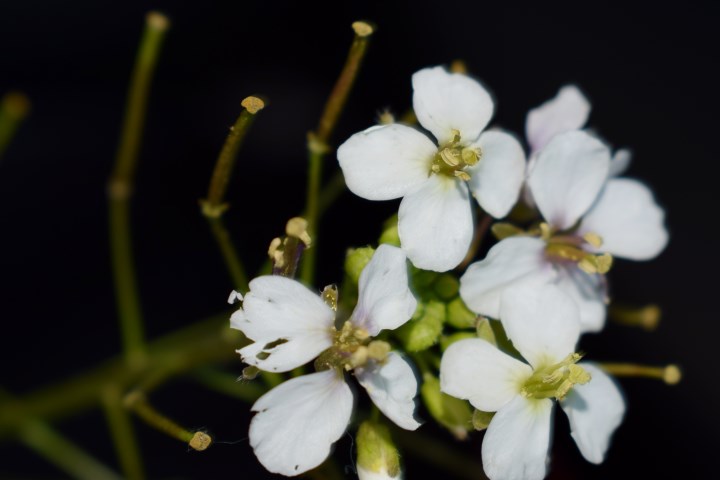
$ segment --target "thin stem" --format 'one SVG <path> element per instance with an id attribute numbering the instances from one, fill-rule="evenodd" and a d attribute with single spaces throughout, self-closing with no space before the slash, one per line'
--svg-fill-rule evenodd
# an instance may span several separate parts
<path id="1" fill-rule="evenodd" d="M 206 320 L 180 330 L 154 341 L 148 345 L 147 367 L 142 371 L 126 363 L 123 357 L 114 358 L 88 372 L 43 388 L 0 404 L 0 440 L 16 431 L 29 417 L 50 421 L 98 406 L 110 382 L 120 390 L 125 391 L 141 383 L 145 390 L 149 390 L 147 379 L 157 379 L 160 371 L 165 379 L 196 368 L 201 365 L 210 365 L 226 362 L 238 357 L 232 349 L 244 346 L 240 334 L 227 328 L 227 315 L 223 314 Z M 153 386 L 160 385 L 154 380 Z"/>
<path id="2" fill-rule="evenodd" d="M 317 247 L 317 238 L 319 214 L 319 194 L 321 182 L 323 158 L 329 149 L 327 144 L 352 87 L 360 67 L 368 45 L 370 36 L 373 32 L 373 27 L 364 22 L 354 22 L 352 26 L 356 33 L 343 69 L 329 97 L 315 133 L 309 135 L 308 146 L 309 160 L 305 215 L 309 226 L 308 230 L 314 246 L 306 251 L 302 266 L 301 279 L 307 283 L 312 283 L 314 279 Z"/>
<path id="3" fill-rule="evenodd" d="M 136 390 L 125 396 L 124 403 L 126 407 L 138 415 L 145 423 L 159 431 L 188 445 L 196 451 L 203 451 L 209 447 L 212 442 L 212 438 L 206 433 L 201 431 L 191 432 L 157 411 L 148 401 L 144 392 Z"/>
<path id="4" fill-rule="evenodd" d="M 150 12 L 146 18 L 146 24 L 135 64 L 115 166 L 108 185 L 110 243 L 115 287 L 125 355 L 128 362 L 135 365 L 143 364 L 145 352 L 142 314 L 139 302 L 130 232 L 129 201 L 132 191 L 140 144 L 144 124 L 149 88 L 164 35 L 169 25 L 168 19 L 158 12 Z"/>
<path id="5" fill-rule="evenodd" d="M 670 385 L 674 385 L 680 382 L 682 375 L 681 371 L 677 365 L 672 364 L 660 367 L 635 364 L 621 363 L 599 363 L 600 367 L 609 374 L 620 377 L 641 377 L 659 379 Z"/>
<path id="6" fill-rule="evenodd" d="M 472 242 L 466 255 L 462 262 L 458 265 L 457 269 L 464 270 L 472 261 L 474 259 L 491 224 L 493 219 L 489 214 L 482 212 L 482 217 L 475 230 Z"/>
<path id="7" fill-rule="evenodd" d="M 224 260 L 225 265 L 236 289 L 241 292 L 248 291 L 248 281 L 244 266 L 221 217 L 209 217 L 208 215 L 207 219 L 213 235 L 216 241 Z"/>
<path id="8" fill-rule="evenodd" d="M 8 92 L 0 101 L 0 157 L 1 159 L 17 129 L 23 120 L 28 115 L 30 108 L 30 102 L 24 94 L 17 92 Z"/>
<path id="9" fill-rule="evenodd" d="M 224 372 L 209 368 L 203 368 L 193 373 L 192 378 L 202 385 L 210 389 L 218 392 L 241 400 L 248 403 L 252 403 L 266 392 L 257 382 L 240 380 L 235 376 Z"/>
<path id="10" fill-rule="evenodd" d="M 116 386 L 112 385 L 108 385 L 103 393 L 103 403 L 107 420 L 113 440 L 116 452 L 122 468 L 125 477 L 131 480 L 141 480 L 145 478 L 140 451 L 136 438 L 130 416 L 123 406 L 121 398 L 121 390 Z"/>
<path id="11" fill-rule="evenodd" d="M 337 171 L 326 183 L 322 190 L 320 192 L 318 200 L 318 221 L 323 215 L 329 209 L 341 194 L 345 191 L 346 187 L 344 176 L 341 171 Z"/>
<path id="12" fill-rule="evenodd" d="M 82 480 L 121 480 L 121 476 L 88 454 L 75 444 L 71 442 L 44 423 L 36 420 L 31 420 L 25 424 L 19 433 L 20 440 L 27 446 L 52 463 L 58 468 L 70 476 Z"/>

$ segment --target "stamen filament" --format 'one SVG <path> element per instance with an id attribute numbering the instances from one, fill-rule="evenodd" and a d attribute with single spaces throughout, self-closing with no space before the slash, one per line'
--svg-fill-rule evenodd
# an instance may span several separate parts
<path id="1" fill-rule="evenodd" d="M 660 379 L 669 385 L 674 385 L 680 382 L 682 375 L 681 371 L 677 365 L 671 364 L 664 367 L 657 367 L 644 365 L 623 363 L 600 363 L 599 366 L 606 372 L 619 377 L 642 377 Z"/>
<path id="2" fill-rule="evenodd" d="M 616 305 L 612 305 L 609 310 L 609 316 L 616 323 L 628 326 L 640 327 L 648 331 L 654 331 L 658 326 L 661 316 L 661 310 L 659 306 L 655 304 L 650 304 L 643 307 L 637 308 Z"/>

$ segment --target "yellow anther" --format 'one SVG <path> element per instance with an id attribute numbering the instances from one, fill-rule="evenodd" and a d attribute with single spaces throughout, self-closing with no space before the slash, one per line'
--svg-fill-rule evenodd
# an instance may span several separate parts
<path id="1" fill-rule="evenodd" d="M 367 349 L 368 357 L 381 362 L 385 360 L 391 349 L 390 344 L 384 341 L 377 340 L 369 343 Z"/>
<path id="2" fill-rule="evenodd" d="M 601 247 L 601 246 L 603 242 L 602 237 L 601 237 L 597 234 L 592 232 L 588 232 L 583 235 L 583 239 L 589 244 L 594 247 L 597 248 Z"/>
<path id="3" fill-rule="evenodd" d="M 374 30 L 373 26 L 366 22 L 362 21 L 356 21 L 352 23 L 352 27 L 358 37 L 366 37 L 372 34 Z"/>
<path id="4" fill-rule="evenodd" d="M 207 434 L 203 432 L 199 431 L 195 432 L 193 436 L 189 442 L 190 447 L 197 451 L 204 451 L 210 446 L 212 442 L 212 438 Z"/>
<path id="5" fill-rule="evenodd" d="M 636 308 L 614 304 L 610 308 L 608 313 L 610 318 L 617 323 L 629 326 L 638 326 L 643 328 L 648 331 L 652 331 L 656 329 L 658 325 L 662 315 L 661 309 L 658 305 L 652 304 L 640 308 Z"/>
<path id="6" fill-rule="evenodd" d="M 378 118 L 378 124 L 382 125 L 386 125 L 390 124 L 395 123 L 395 119 L 394 115 L 388 110 L 386 109 L 379 113 Z"/>
<path id="7" fill-rule="evenodd" d="M 563 399 L 574 386 L 578 384 L 586 384 L 590 379 L 590 375 L 580 366 L 575 364 L 582 358 L 580 354 L 575 353 L 566 357 L 561 362 L 536 369 L 532 376 L 527 380 L 521 390 L 521 394 L 528 398 L 552 398 Z"/>
<path id="8" fill-rule="evenodd" d="M 459 59 L 455 59 L 450 65 L 450 72 L 452 73 L 463 74 L 467 74 L 468 70 L 466 65 L 464 61 Z"/>
<path id="9" fill-rule="evenodd" d="M 350 370 L 359 366 L 365 365 L 368 360 L 368 347 L 364 346 L 359 346 L 351 355 L 349 363 L 345 365 L 345 370 Z"/>
<path id="10" fill-rule="evenodd" d="M 282 244 L 282 240 L 279 238 L 274 238 L 271 242 L 268 251 L 268 255 L 278 269 L 284 267 L 284 258 L 282 249 L 280 248 Z"/>
<path id="11" fill-rule="evenodd" d="M 300 240 L 308 247 L 311 245 L 311 238 L 307 232 L 308 222 L 304 218 L 300 217 L 293 217 L 287 222 L 286 227 L 286 235 L 294 237 Z"/>
<path id="12" fill-rule="evenodd" d="M 478 148 L 474 147 L 466 147 L 462 149 L 461 154 L 462 161 L 469 166 L 473 166 L 477 164 L 482 156 L 481 152 Z"/>
<path id="13" fill-rule="evenodd" d="M 613 257 L 608 253 L 606 253 L 596 257 L 597 261 L 598 269 L 598 273 L 602 274 L 606 274 L 611 268 L 613 263 Z"/>
<path id="14" fill-rule="evenodd" d="M 440 151 L 440 157 L 445 163 L 451 167 L 455 167 L 459 165 L 461 160 L 456 150 L 451 148 L 445 148 Z"/>
<path id="15" fill-rule="evenodd" d="M 433 172 L 434 173 L 439 173 L 440 171 L 440 166 L 437 164 L 433 164 L 431 168 L 431 169 Z"/>
<path id="16" fill-rule="evenodd" d="M 321 296 L 324 301 L 333 311 L 337 311 L 338 297 L 338 290 L 337 286 L 333 284 L 334 285 L 329 285 L 324 288 L 322 292 Z"/>
<path id="17" fill-rule="evenodd" d="M 451 143 L 453 144 L 457 144 L 460 140 L 461 136 L 460 131 L 456 129 L 452 129 L 451 132 Z"/>
<path id="18" fill-rule="evenodd" d="M 263 100 L 257 97 L 253 96 L 249 96 L 244 99 L 241 104 L 250 114 L 255 114 L 264 108 L 265 104 Z"/>
<path id="19" fill-rule="evenodd" d="M 612 266 L 613 260 L 612 256 L 606 253 L 601 255 L 593 255 L 589 254 L 578 262 L 578 267 L 585 272 L 589 274 L 604 274 L 608 272 Z"/>
<path id="20" fill-rule="evenodd" d="M 552 230 L 549 224 L 545 222 L 541 222 L 539 226 L 540 234 L 541 238 L 546 241 L 550 240 L 550 239 L 552 235 Z"/>
<path id="21" fill-rule="evenodd" d="M 674 385 L 680 382 L 682 375 L 680 369 L 675 365 L 670 365 L 666 366 L 663 373 L 663 379 L 667 385 Z"/>
<path id="22" fill-rule="evenodd" d="M 454 174 L 454 176 L 464 181 L 469 181 L 471 178 L 469 174 L 463 171 L 455 171 Z"/>
<path id="23" fill-rule="evenodd" d="M 671 364 L 664 367 L 658 367 L 634 364 L 616 363 L 601 363 L 599 365 L 603 370 L 612 375 L 622 377 L 640 377 L 653 378 L 662 380 L 669 385 L 674 385 L 680 382 L 682 375 L 681 371 L 677 365 Z"/>

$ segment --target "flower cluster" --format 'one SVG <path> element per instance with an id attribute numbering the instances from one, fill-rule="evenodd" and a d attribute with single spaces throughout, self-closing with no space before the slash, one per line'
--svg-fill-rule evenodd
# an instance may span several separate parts
<path id="1" fill-rule="evenodd" d="M 612 435 L 623 419 L 625 404 L 621 392 L 600 364 L 582 361 L 576 346 L 582 333 L 602 331 L 609 301 L 607 275 L 615 257 L 649 261 L 663 250 L 668 240 L 663 213 L 645 184 L 621 176 L 631 159 L 627 149 L 615 152 L 593 132 L 584 129 L 591 104 L 574 85 L 563 87 L 555 98 L 529 112 L 526 124 L 528 155 L 514 135 L 488 126 L 495 106 L 486 88 L 469 76 L 437 67 L 420 70 L 412 76 L 414 112 L 420 127 L 394 122 L 373 126 L 348 138 L 336 152 L 348 189 L 367 200 L 402 199 L 396 221 L 381 237 L 384 244 L 348 259 L 347 279 L 339 290 L 329 286 L 319 295 L 292 278 L 274 274 L 255 278 L 230 323 L 252 342 L 238 351 L 244 362 L 263 372 L 289 372 L 314 360 L 315 373 L 300 371 L 261 397 L 251 409 L 256 413 L 250 425 L 250 443 L 261 463 L 272 472 L 293 476 L 321 465 L 352 419 L 354 394 L 347 377 L 354 376 L 382 415 L 406 431 L 420 427 L 415 412 L 421 369 L 423 401 L 430 415 L 446 427 L 446 409 L 456 409 L 454 432 L 487 428 L 482 447 L 483 469 L 491 479 L 543 479 L 547 472 L 555 400 L 568 416 L 572 435 L 582 455 L 591 463 L 603 462 Z M 361 478 L 399 478 L 398 456 L 378 418 L 362 424 L 358 438 L 358 471 Z M 461 267 L 475 255 L 477 210 L 496 219 L 509 218 L 492 226 L 498 241 L 483 258 L 457 274 L 447 272 Z"/>

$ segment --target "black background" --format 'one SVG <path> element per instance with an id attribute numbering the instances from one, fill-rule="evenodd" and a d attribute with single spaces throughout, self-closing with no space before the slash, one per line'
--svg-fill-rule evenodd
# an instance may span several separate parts
<path id="1" fill-rule="evenodd" d="M 577 83 L 594 103 L 590 124 L 615 146 L 629 146 L 636 154 L 627 175 L 647 181 L 666 210 L 671 244 L 656 261 L 645 263 L 619 262 L 611 273 L 613 298 L 629 303 L 659 302 L 665 315 L 655 334 L 610 324 L 602 334 L 582 339 L 589 358 L 659 364 L 678 362 L 685 372 L 684 382 L 674 388 L 646 379 L 622 379 L 629 407 L 603 466 L 586 464 L 572 443 L 564 415 L 557 415 L 551 478 L 709 478 L 714 470 L 720 417 L 715 409 L 718 391 L 715 227 L 717 186 L 715 148 L 718 124 L 718 5 L 686 1 L 671 7 L 582 2 L 517 5 L 500 2 L 335 2 L 331 7 L 310 2 L 34 1 L 0 2 L 0 93 L 16 88 L 29 94 L 34 110 L 0 164 L 1 385 L 17 395 L 84 369 L 120 352 L 107 246 L 105 187 L 116 147 L 128 79 L 146 10 L 157 8 L 173 21 L 154 82 L 133 210 L 135 248 L 148 336 L 154 337 L 222 309 L 231 285 L 196 202 L 204 195 L 214 160 L 245 95 L 261 94 L 270 100 L 247 139 L 229 197 L 233 207 L 225 217 L 251 272 L 261 265 L 269 240 L 280 233 L 287 218 L 299 213 L 304 198 L 305 136 L 314 127 L 348 50 L 353 19 L 370 19 L 379 26 L 354 91 L 334 135 L 335 144 L 371 124 L 381 108 L 403 112 L 411 103 L 410 75 L 416 70 L 461 58 L 496 96 L 495 124 L 522 134 L 526 111 L 553 96 L 562 84 Z M 152 397 L 157 406 L 187 426 L 209 428 L 221 439 L 240 443 L 220 444 L 200 455 L 141 424 L 137 425 L 150 478 L 265 478 L 246 441 L 248 406 L 179 380 Z M 318 287 L 339 280 L 344 248 L 375 242 L 382 221 L 397 208 L 397 202 L 369 202 L 345 193 L 331 210 L 322 231 Z M 110 464 L 115 462 L 101 413 L 94 412 L 60 423 L 62 431 Z M 17 445 L 0 444 L 0 478 L 58 478 L 57 471 Z M 338 444 L 337 457 L 343 466 L 352 464 L 351 444 L 347 436 Z M 431 471 L 408 455 L 406 462 L 408 479 Z M 479 457 L 480 434 L 471 443 L 457 446 Z M 330 155 L 327 172 L 336 167 Z M 240 361 L 229 369 L 240 372 Z"/>

